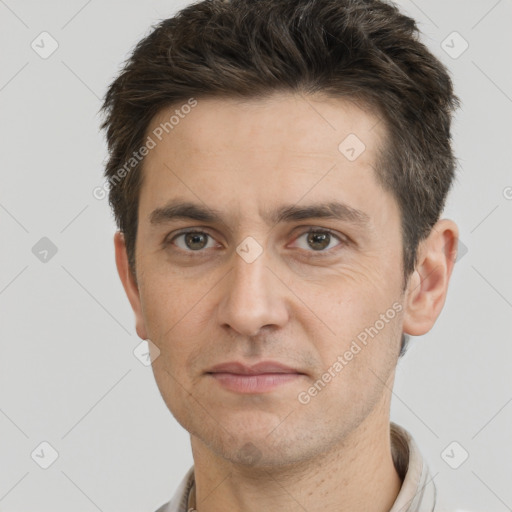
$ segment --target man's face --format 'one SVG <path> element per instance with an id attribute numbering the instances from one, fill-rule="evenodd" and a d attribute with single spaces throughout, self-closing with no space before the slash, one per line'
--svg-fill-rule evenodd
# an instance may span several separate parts
<path id="1" fill-rule="evenodd" d="M 150 339 L 161 351 L 152 368 L 163 399 L 180 424 L 219 455 L 241 463 L 255 452 L 260 464 L 278 464 L 303 460 L 328 450 L 351 434 L 364 420 L 383 413 L 387 406 L 402 334 L 402 244 L 397 201 L 375 181 L 376 153 L 384 133 L 383 123 L 346 100 L 280 95 L 269 99 L 244 102 L 226 99 L 203 99 L 149 152 L 144 163 L 144 180 L 140 195 L 136 256 L 140 303 L 139 336 Z M 209 373 L 214 365 L 235 361 L 250 365 L 270 359 L 300 371 L 273 387 L 242 392 L 225 384 L 234 380 Z M 272 214 L 285 207 L 299 209 L 339 202 L 361 214 L 338 218 L 307 216 L 272 220 Z M 220 215 L 221 221 L 171 217 L 165 207 L 184 201 Z M 150 124 L 148 135 L 175 112 L 176 106 L 161 112 Z M 312 392 L 311 388 L 330 369 L 331 378 Z M 184 236 L 184 229 L 197 233 Z"/>

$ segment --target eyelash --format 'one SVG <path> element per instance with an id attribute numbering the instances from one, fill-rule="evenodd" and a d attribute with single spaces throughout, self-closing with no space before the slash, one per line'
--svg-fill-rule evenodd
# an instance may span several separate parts
<path id="1" fill-rule="evenodd" d="M 341 250 L 341 246 L 347 245 L 348 241 L 347 237 L 342 236 L 327 228 L 311 227 L 311 228 L 299 234 L 294 241 L 298 240 L 301 236 L 311 233 L 317 233 L 324 234 L 326 233 L 335 238 L 341 243 L 334 248 L 327 250 L 319 250 L 319 251 L 300 249 L 312 254 L 307 255 L 307 257 L 323 257 L 332 256 L 332 251 L 337 252 L 336 247 Z M 197 228 L 198 229 L 189 229 L 179 232 L 170 239 L 165 239 L 163 245 L 166 247 L 172 244 L 178 237 L 191 233 L 206 234 L 209 238 L 214 239 L 210 234 Z M 196 254 L 206 253 L 204 249 L 195 251 L 178 248 L 176 250 L 183 252 L 192 257 Z"/>

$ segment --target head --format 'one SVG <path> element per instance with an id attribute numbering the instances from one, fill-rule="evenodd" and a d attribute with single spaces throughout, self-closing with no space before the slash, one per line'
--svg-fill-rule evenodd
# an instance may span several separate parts
<path id="1" fill-rule="evenodd" d="M 259 441 L 263 460 L 297 460 L 340 439 L 389 402 L 389 387 L 398 358 L 404 352 L 406 335 L 422 335 L 431 328 L 443 306 L 456 249 L 457 229 L 452 221 L 439 220 L 454 176 L 455 162 L 450 143 L 451 114 L 459 104 L 446 69 L 419 40 L 416 23 L 388 2 L 345 0 L 199 1 L 159 24 L 137 47 L 108 91 L 103 108 L 110 155 L 106 169 L 112 207 L 119 229 L 115 239 L 118 270 L 136 317 L 137 334 L 155 343 L 161 354 L 152 364 L 163 398 L 181 425 L 225 457 L 234 457 L 247 442 Z M 273 392 L 255 395 L 238 395 L 219 387 L 206 370 L 225 361 L 273 359 L 300 370 L 301 377 Z M 300 395 L 327 372 L 332 376 L 324 390 Z M 269 438 L 285 408 L 298 406 L 298 411 Z M 340 414 L 325 415 L 324 424 L 314 419 L 334 403 Z"/>

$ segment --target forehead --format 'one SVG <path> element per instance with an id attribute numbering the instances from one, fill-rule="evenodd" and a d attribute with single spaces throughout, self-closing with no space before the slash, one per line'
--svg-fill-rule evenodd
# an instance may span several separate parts
<path id="1" fill-rule="evenodd" d="M 149 207 L 162 206 L 173 198 L 183 197 L 208 204 L 217 210 L 234 208 L 239 212 L 247 208 L 255 213 L 267 210 L 270 203 L 291 204 L 307 197 L 315 202 L 336 199 L 355 206 L 371 188 L 377 186 L 374 175 L 380 147 L 384 142 L 385 128 L 378 115 L 346 99 L 278 93 L 264 99 L 198 98 L 195 108 L 180 110 L 179 104 L 163 109 L 154 117 L 147 130 L 147 135 L 155 140 L 155 146 L 145 158 L 143 169 L 144 178 L 140 198 L 141 210 L 150 215 Z"/>
<path id="2" fill-rule="evenodd" d="M 348 98 L 335 98 L 322 95 L 308 95 L 277 92 L 264 98 L 239 99 L 231 98 L 199 98 L 194 108 L 185 110 L 186 102 L 163 109 L 153 118 L 148 128 L 148 134 L 160 130 L 164 143 L 179 145 L 181 150 L 212 154 L 223 152 L 270 152 L 290 150 L 287 155 L 291 158 L 310 154 L 315 157 L 337 157 L 343 154 L 339 145 L 348 135 L 353 134 L 352 141 L 364 143 L 365 149 L 361 154 L 361 159 L 370 162 L 384 137 L 384 124 L 377 112 Z M 178 116 L 182 108 L 184 113 Z M 172 126 L 168 125 L 172 117 Z"/>

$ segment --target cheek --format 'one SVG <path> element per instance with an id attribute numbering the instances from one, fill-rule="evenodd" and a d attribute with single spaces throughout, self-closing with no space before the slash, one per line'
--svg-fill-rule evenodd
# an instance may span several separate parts
<path id="1" fill-rule="evenodd" d="M 324 371 L 329 370 L 337 375 L 342 373 L 351 375 L 347 382 L 357 386 L 361 385 L 373 368 L 377 375 L 394 363 L 400 340 L 403 308 L 399 295 L 388 289 L 374 287 L 370 281 L 361 281 L 352 274 L 348 280 L 345 276 L 337 282 L 333 281 L 330 288 L 324 288 L 322 293 L 309 295 L 309 302 L 315 315 L 310 321 L 303 316 L 302 327 L 315 347 Z M 302 289 L 303 297 L 307 296 L 306 289 Z"/>
<path id="2" fill-rule="evenodd" d="M 164 279 L 159 275 L 145 275 L 144 286 L 141 286 L 141 299 L 144 318 L 149 338 L 160 349 L 160 355 L 155 361 L 155 376 L 163 381 L 173 377 L 177 379 L 185 386 L 193 376 L 187 373 L 195 370 L 197 355 L 201 351 L 200 340 L 204 339 L 204 334 L 208 327 L 204 321 L 212 317 L 212 313 L 204 308 L 209 304 L 204 292 L 210 288 L 206 285 L 192 285 L 192 282 L 183 283 L 183 279 L 175 276 L 168 276 Z"/>
<path id="3" fill-rule="evenodd" d="M 142 310 L 150 339 L 157 344 L 170 335 L 183 322 L 187 322 L 200 298 L 193 288 L 181 285 L 179 277 L 154 273 L 145 275 L 140 287 Z"/>
<path id="4" fill-rule="evenodd" d="M 190 398 L 187 390 L 193 389 L 188 369 L 188 362 L 195 347 L 194 340 L 199 339 L 200 333 L 198 322 L 194 322 L 194 316 L 197 312 L 190 303 L 193 297 L 182 292 L 177 291 L 176 287 L 169 287 L 161 280 L 153 283 L 147 281 L 147 290 L 151 292 L 144 295 L 144 315 L 148 333 L 151 340 L 158 348 L 160 352 L 158 357 L 154 360 L 152 366 L 155 380 L 162 396 L 172 414 L 181 424 L 186 414 L 186 405 Z"/>
<path id="5" fill-rule="evenodd" d="M 154 361 L 152 367 L 156 384 L 160 392 L 162 398 L 173 416 L 185 429 L 189 430 L 192 424 L 190 415 L 192 411 L 197 415 L 201 415 L 201 409 L 197 410 L 191 400 L 191 394 L 186 390 L 191 389 L 189 384 L 179 372 L 179 368 L 183 365 L 173 365 L 168 356 L 164 353 Z"/>
<path id="6" fill-rule="evenodd" d="M 332 272 L 317 281 L 308 280 L 293 285 L 293 289 L 303 304 L 300 308 L 304 307 L 314 314 L 314 320 L 303 323 L 303 327 L 307 329 L 308 325 L 322 328 L 333 339 L 345 339 L 372 325 L 379 319 L 379 315 L 391 307 L 396 295 L 395 290 L 390 289 L 389 282 L 379 281 L 375 275 L 379 274 L 369 265 L 358 268 L 342 268 Z"/>
<path id="7" fill-rule="evenodd" d="M 365 417 L 383 398 L 388 392 L 389 379 L 395 369 L 399 341 L 397 329 L 398 322 L 392 319 L 383 327 L 378 323 L 380 330 L 375 328 L 375 319 L 371 322 L 362 322 L 366 327 L 361 328 L 353 323 L 349 325 L 340 324 L 337 338 L 323 339 L 318 342 L 317 347 L 323 368 L 311 380 L 308 387 L 301 390 L 301 404 L 308 400 L 305 412 L 309 417 L 319 417 L 328 407 L 332 412 L 332 421 L 336 424 L 344 424 L 349 431 L 360 419 Z"/>

